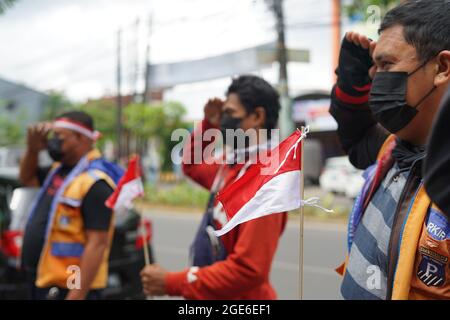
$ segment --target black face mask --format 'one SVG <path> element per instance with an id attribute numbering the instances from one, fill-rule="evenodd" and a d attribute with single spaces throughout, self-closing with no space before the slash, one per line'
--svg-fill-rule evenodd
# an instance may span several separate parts
<path id="1" fill-rule="evenodd" d="M 222 133 L 226 133 L 225 132 L 226 129 L 230 129 L 235 130 L 240 128 L 240 125 L 243 119 L 241 118 L 236 118 L 231 116 L 227 114 L 224 114 L 221 119 L 220 124 L 220 129 Z"/>
<path id="2" fill-rule="evenodd" d="M 244 118 L 236 118 L 231 116 L 227 114 L 223 114 L 220 123 L 220 130 L 225 143 L 230 145 L 231 146 L 237 147 L 235 141 L 233 141 L 238 139 L 227 139 L 227 135 L 226 133 L 227 129 L 232 130 L 230 138 L 232 134 L 234 136 L 235 132 L 237 129 L 241 129 L 240 126 L 243 119 Z"/>
<path id="3" fill-rule="evenodd" d="M 411 73 L 403 72 L 378 72 L 373 79 L 369 102 L 372 113 L 377 121 L 385 128 L 392 133 L 396 133 L 408 125 L 416 115 L 418 113 L 417 108 L 423 101 L 431 95 L 436 88 L 435 86 L 413 107 L 409 105 L 406 100 L 408 78 L 427 64 L 426 63 L 421 65 Z"/>
<path id="4" fill-rule="evenodd" d="M 47 148 L 49 155 L 54 161 L 58 162 L 62 160 L 64 156 L 64 152 L 63 154 L 62 149 L 63 140 L 57 137 L 53 137 L 47 141 Z"/>

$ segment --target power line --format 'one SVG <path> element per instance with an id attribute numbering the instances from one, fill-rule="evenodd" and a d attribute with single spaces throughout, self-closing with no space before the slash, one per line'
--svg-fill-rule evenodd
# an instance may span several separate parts
<path id="1" fill-rule="evenodd" d="M 87 69 L 92 66 L 92 64 L 105 60 L 105 58 L 113 58 L 113 52 L 109 51 L 112 49 L 107 49 L 109 50 L 104 50 L 99 52 L 94 55 L 91 53 L 90 55 L 86 55 L 82 57 L 84 59 L 71 60 L 74 62 L 68 67 L 62 67 L 58 70 L 54 70 L 57 72 L 46 71 L 48 72 L 40 72 L 44 75 L 37 78 L 31 79 L 35 82 L 39 82 L 53 76 L 57 76 L 63 73 L 70 73 L 71 75 L 76 74 Z"/>
<path id="2" fill-rule="evenodd" d="M 19 71 L 24 69 L 37 68 L 42 67 L 42 65 L 48 62 L 52 62 L 66 59 L 68 53 L 73 53 L 73 48 L 69 49 L 65 48 L 63 50 L 59 50 L 50 54 L 48 53 L 45 54 L 21 64 L 11 67 L 12 70 Z M 189 18 L 186 16 L 181 19 L 174 19 L 159 23 L 159 26 L 169 25 L 173 25 L 181 23 L 185 23 L 191 21 L 197 21 L 214 18 L 220 15 L 227 13 L 227 11 L 221 11 L 195 18 Z M 76 58 L 69 60 L 69 65 L 71 62 L 75 63 L 81 60 L 88 59 L 92 56 L 92 51 L 86 50 L 82 50 L 80 55 L 76 54 L 71 56 Z M 136 28 L 136 22 L 132 22 L 134 23 L 129 24 L 122 28 L 124 30 L 132 28 Z M 113 49 L 107 49 L 105 53 L 109 53 L 113 54 Z M 101 53 L 100 55 L 95 55 L 98 57 L 103 58 L 105 54 Z M 75 71 L 79 69 L 77 68 Z"/>
<path id="3" fill-rule="evenodd" d="M 113 54 L 112 49 L 102 50 L 101 52 L 97 53 L 88 49 L 88 51 L 83 50 L 80 54 L 72 55 L 70 60 L 66 56 L 62 57 L 68 62 L 65 63 L 66 68 L 61 68 L 63 71 L 49 72 L 42 72 L 43 76 L 41 77 L 35 78 L 33 82 L 41 82 L 41 80 L 45 80 L 57 74 L 71 74 L 67 81 L 70 82 L 80 78 L 87 78 L 91 76 L 97 76 L 100 74 L 113 73 L 112 67 L 104 68 L 100 72 L 97 66 L 93 67 L 98 61 L 103 60 L 107 57 L 113 58 Z M 156 26 L 162 26 L 175 25 L 183 23 L 213 19 L 220 17 L 224 20 L 228 20 L 230 16 L 236 12 L 236 7 L 233 7 L 232 10 L 222 10 L 199 17 L 188 17 L 173 19 L 157 23 Z M 49 61 L 55 61 L 56 59 L 61 57 L 61 49 L 56 57 L 51 55 L 41 56 L 32 60 L 30 64 L 29 60 L 26 65 L 22 65 L 21 68 L 30 67 L 42 67 L 42 64 Z M 225 28 L 224 28 L 217 33 L 221 35 L 230 30 L 229 25 L 224 23 Z M 135 26 L 135 22 L 124 27 L 124 30 Z M 89 68 L 94 70 L 87 74 L 84 71 Z M 66 67 L 71 64 L 75 65 L 72 67 Z M 63 50 L 67 53 L 68 48 Z M 213 37 L 217 38 L 217 34 Z M 70 48 L 71 52 L 74 50 Z M 81 76 L 74 76 L 74 74 Z"/>
<path id="4" fill-rule="evenodd" d="M 304 29 L 316 29 L 321 28 L 332 27 L 339 24 L 328 21 L 326 22 L 308 22 L 295 24 L 286 26 L 289 30 Z"/>
<path id="5" fill-rule="evenodd" d="M 64 47 L 64 49 L 42 55 L 32 59 L 24 63 L 12 66 L 11 69 L 20 70 L 28 68 L 32 66 L 38 65 L 45 61 L 51 60 L 52 61 L 61 57 L 66 57 L 68 53 L 69 54 L 74 52 L 74 51 L 73 47 L 70 48 Z M 79 44 L 83 46 L 81 51 L 77 51 L 83 54 L 87 52 L 90 48 L 88 46 L 87 48 L 85 44 Z M 76 54 L 72 56 L 77 56 Z"/>

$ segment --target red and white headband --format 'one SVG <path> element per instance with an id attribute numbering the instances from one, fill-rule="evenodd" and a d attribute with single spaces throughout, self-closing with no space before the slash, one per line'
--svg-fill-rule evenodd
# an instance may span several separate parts
<path id="1" fill-rule="evenodd" d="M 53 127 L 56 128 L 60 128 L 69 129 L 73 131 L 77 132 L 89 138 L 94 141 L 98 140 L 101 136 L 101 133 L 97 131 L 94 131 L 80 123 L 67 118 L 58 118 L 60 119 L 56 119 L 53 123 Z"/>

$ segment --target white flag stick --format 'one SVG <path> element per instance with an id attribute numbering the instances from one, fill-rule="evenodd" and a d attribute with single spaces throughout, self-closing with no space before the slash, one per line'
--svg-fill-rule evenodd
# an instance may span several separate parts
<path id="1" fill-rule="evenodd" d="M 299 255 L 299 299 L 303 301 L 303 270 L 304 248 L 304 208 L 303 210 L 304 205 L 302 204 L 299 209 L 300 209 L 300 232 Z M 304 149 L 304 138 L 301 142 L 301 167 L 300 190 L 300 195 L 302 202 L 304 199 L 304 153 L 303 155 Z M 305 127 L 301 127 L 302 135 L 307 133 Z"/>
<path id="2" fill-rule="evenodd" d="M 144 254 L 145 266 L 151 265 L 150 264 L 149 249 L 147 239 L 147 230 L 146 226 L 144 222 L 144 217 L 143 213 L 139 213 L 141 217 L 141 228 L 142 230 L 140 231 L 143 237 L 143 250 Z M 154 297 L 150 295 L 146 295 L 146 300 L 152 300 L 155 298 Z"/>

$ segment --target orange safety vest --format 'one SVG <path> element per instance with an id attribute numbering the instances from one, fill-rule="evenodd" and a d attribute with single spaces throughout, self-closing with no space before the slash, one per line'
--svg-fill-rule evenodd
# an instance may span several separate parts
<path id="1" fill-rule="evenodd" d="M 412 201 L 401 231 L 397 263 L 392 288 L 392 300 L 450 299 L 450 221 L 431 201 L 425 190 L 422 182 Z M 378 155 L 377 161 L 381 162 L 390 157 L 392 146 L 395 141 L 395 136 L 391 135 L 385 142 Z M 345 263 L 335 271 L 344 276 L 348 259 L 347 255 Z"/>
<path id="2" fill-rule="evenodd" d="M 99 150 L 93 150 L 83 157 L 64 180 L 63 184 L 57 192 L 53 200 L 49 216 L 44 246 L 39 261 L 37 272 L 36 286 L 42 288 L 53 286 L 67 289 L 69 277 L 73 274 L 72 266 L 79 267 L 86 240 L 81 211 L 82 201 L 94 183 L 100 180 L 106 181 L 113 189 L 116 185 L 106 173 L 97 169 L 89 169 L 90 162 L 101 157 Z M 108 274 L 108 266 L 109 248 L 105 252 L 99 269 L 89 289 L 98 289 L 106 287 Z M 111 219 L 109 230 L 109 237 L 111 246 L 114 228 L 114 219 Z M 60 165 L 56 164 L 45 181 L 49 183 Z M 46 190 L 46 182 L 40 190 Z M 35 202 L 39 202 L 39 194 Z"/>

